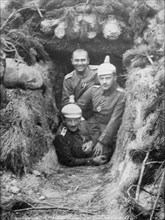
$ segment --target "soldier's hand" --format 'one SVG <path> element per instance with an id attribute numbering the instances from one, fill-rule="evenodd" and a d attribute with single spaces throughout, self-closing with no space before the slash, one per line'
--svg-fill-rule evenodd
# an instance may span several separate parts
<path id="1" fill-rule="evenodd" d="M 102 165 L 106 163 L 107 161 L 107 157 L 103 155 L 95 157 L 94 157 L 92 161 L 94 165 L 98 166 L 96 165 Z"/>
<path id="2" fill-rule="evenodd" d="M 82 145 L 82 150 L 86 153 L 90 153 L 92 151 L 93 143 L 94 142 L 90 141 L 85 143 Z"/>
<path id="3" fill-rule="evenodd" d="M 94 152 L 94 157 L 101 155 L 102 155 L 103 151 L 103 143 L 102 145 L 99 141 L 95 146 L 93 150 Z"/>

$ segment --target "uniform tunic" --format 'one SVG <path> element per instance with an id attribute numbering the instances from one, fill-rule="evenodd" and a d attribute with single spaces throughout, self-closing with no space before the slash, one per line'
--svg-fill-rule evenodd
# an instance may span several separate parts
<path id="1" fill-rule="evenodd" d="M 58 131 L 58 132 L 53 143 L 55 147 L 58 158 L 58 161 L 62 164 L 68 166 L 73 166 L 90 165 L 95 164 L 91 161 L 93 160 L 92 157 L 93 152 L 87 154 L 82 150 L 82 146 L 84 143 L 89 141 L 93 139 L 92 138 L 90 135 L 90 131 L 88 128 L 86 123 L 81 123 L 79 128 L 76 132 L 72 132 L 66 128 L 65 124 L 62 125 Z"/>
<path id="2" fill-rule="evenodd" d="M 67 104 L 68 104 L 69 98 L 70 95 L 74 95 L 76 101 L 81 97 L 84 92 L 92 86 L 98 84 L 99 84 L 98 78 L 97 75 L 97 67 L 93 66 L 95 67 L 89 67 L 86 69 L 86 73 L 83 77 L 78 75 L 75 70 L 65 76 L 63 84 L 62 100 L 62 104 L 61 102 L 62 107 Z M 83 115 L 85 118 L 89 118 L 92 114 L 90 112 L 89 116 L 86 112 L 91 110 L 91 106 L 88 106 L 88 107 L 83 114 Z"/>
<path id="3" fill-rule="evenodd" d="M 83 109 L 85 109 L 88 104 L 92 103 L 93 107 L 94 115 L 91 119 L 88 120 L 90 126 L 93 127 L 94 123 L 98 125 L 100 130 L 100 135 L 98 139 L 98 141 L 104 145 L 108 146 L 112 146 L 118 130 L 121 123 L 123 112 L 124 114 L 125 102 L 125 91 L 116 84 L 114 84 L 109 90 L 105 90 L 105 91 L 100 87 L 102 86 L 93 86 L 86 91 L 83 95 L 78 101 L 77 104 Z"/>

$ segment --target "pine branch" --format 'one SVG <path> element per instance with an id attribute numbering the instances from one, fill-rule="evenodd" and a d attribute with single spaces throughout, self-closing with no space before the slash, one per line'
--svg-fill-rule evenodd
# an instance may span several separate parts
<path id="1" fill-rule="evenodd" d="M 10 19 L 15 13 L 15 10 L 13 10 L 13 11 L 9 16 L 7 19 L 0 28 L 0 31 L 6 26 Z"/>

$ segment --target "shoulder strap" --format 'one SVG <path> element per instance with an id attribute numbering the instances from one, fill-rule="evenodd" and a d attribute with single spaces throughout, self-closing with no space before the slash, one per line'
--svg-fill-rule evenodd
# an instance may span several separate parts
<path id="1" fill-rule="evenodd" d="M 66 75 L 65 78 L 66 79 L 71 78 L 73 75 L 73 70 L 72 72 Z"/>
<path id="2" fill-rule="evenodd" d="M 100 88 L 100 85 L 93 85 L 92 88 Z"/>
<path id="3" fill-rule="evenodd" d="M 89 65 L 90 69 L 93 70 L 97 70 L 99 66 L 100 65 Z"/>
<path id="4" fill-rule="evenodd" d="M 65 127 L 63 127 L 60 133 L 60 135 L 65 136 L 67 131 L 67 128 Z"/>
<path id="5" fill-rule="evenodd" d="M 123 88 L 119 87 L 117 87 L 116 90 L 120 92 L 125 92 L 125 90 Z"/>

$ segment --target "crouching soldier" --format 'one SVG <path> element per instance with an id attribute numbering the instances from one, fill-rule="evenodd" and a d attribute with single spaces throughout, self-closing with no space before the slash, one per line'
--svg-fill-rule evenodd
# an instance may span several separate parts
<path id="1" fill-rule="evenodd" d="M 88 120 L 88 123 L 95 134 L 96 130 L 97 129 L 93 129 L 97 123 L 99 126 L 98 132 L 100 132 L 100 135 L 96 144 L 94 148 L 94 156 L 103 155 L 107 156 L 108 161 L 110 159 L 113 153 L 117 134 L 122 118 L 125 106 L 125 91 L 117 84 L 116 79 L 116 70 L 115 66 L 110 63 L 110 57 L 106 56 L 104 63 L 98 67 L 98 77 L 100 84 L 100 86 L 95 85 L 88 89 L 81 97 L 77 102 L 77 103 L 83 111 L 91 102 L 93 107 L 94 116 Z"/>
<path id="2" fill-rule="evenodd" d="M 53 142 L 53 143 L 55 147 L 58 159 L 59 162 L 64 165 L 69 166 L 93 165 L 101 165 L 107 162 L 106 157 L 102 156 L 93 157 L 93 152 L 92 148 L 97 140 L 98 136 L 97 133 L 91 137 L 90 132 L 90 131 L 85 120 L 82 120 L 82 111 L 79 106 L 77 106 L 74 102 L 74 96 L 71 96 L 71 98 L 68 104 L 63 107 L 61 111 L 63 116 L 64 116 L 62 125 L 60 127 Z"/>

